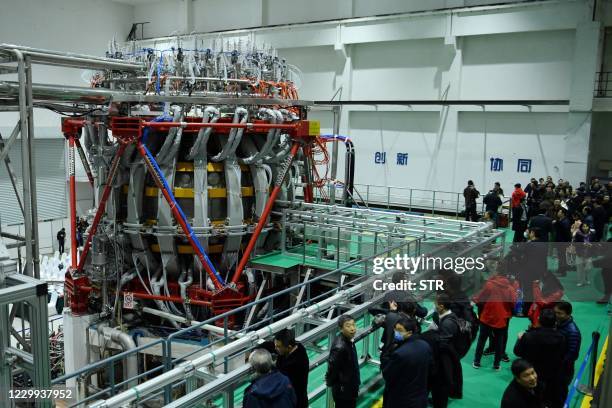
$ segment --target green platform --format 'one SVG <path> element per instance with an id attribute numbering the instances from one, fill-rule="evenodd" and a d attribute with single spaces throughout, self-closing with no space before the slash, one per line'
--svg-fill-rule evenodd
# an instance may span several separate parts
<path id="1" fill-rule="evenodd" d="M 449 406 L 453 408 L 490 408 L 499 407 L 501 397 L 507 385 L 511 380 L 510 363 L 502 363 L 502 370 L 497 372 L 492 369 L 493 356 L 487 356 L 482 358 L 482 368 L 476 370 L 471 366 L 476 342 L 462 361 L 464 378 L 463 400 L 450 400 Z M 607 313 L 607 306 L 597 305 L 593 302 L 574 302 L 574 318 L 582 333 L 582 343 L 580 357 L 576 364 L 576 372 L 591 342 L 592 331 L 599 331 L 604 337 L 600 342 L 600 350 L 610 323 L 610 318 Z M 306 259 L 306 266 L 331 270 L 336 268 L 337 261 L 322 259 L 314 262 L 312 258 L 317 252 L 317 244 L 308 244 L 306 248 L 298 247 L 284 253 L 275 252 L 254 258 L 252 263 L 286 270 L 297 267 Z M 529 323 L 528 318 L 512 318 L 510 325 L 507 351 L 512 359 L 516 357 L 512 352 L 518 333 L 525 330 Z M 360 399 L 358 406 L 362 408 L 375 406 L 379 406 L 382 394 L 382 385 L 368 392 L 366 396 Z M 309 392 L 323 384 L 327 364 L 323 364 L 311 371 L 309 378 Z M 572 295 L 579 291 L 592 290 L 588 288 L 576 288 L 575 277 L 571 275 L 561 279 L 566 289 L 566 299 L 571 301 Z M 379 368 L 369 365 L 361 369 L 362 383 L 379 374 Z M 317 408 L 325 408 L 325 400 L 324 396 L 310 402 L 310 406 Z M 582 397 L 578 394 L 570 407 L 579 407 Z M 236 391 L 236 403 L 242 400 L 243 386 Z M 513 231 L 506 229 L 506 244 L 512 241 Z M 353 273 L 363 273 L 363 267 L 355 267 Z M 326 341 L 322 341 L 317 345 L 326 348 Z M 313 358 L 318 354 L 311 351 L 309 356 Z M 362 352 L 360 343 L 358 343 L 358 354 Z M 597 276 L 599 271 L 593 270 L 593 276 Z M 372 347 L 370 355 L 376 354 Z M 363 321 L 359 321 L 358 325 L 363 326 Z M 303 256 L 306 249 L 306 257 Z M 584 382 L 588 376 L 584 376 Z"/>

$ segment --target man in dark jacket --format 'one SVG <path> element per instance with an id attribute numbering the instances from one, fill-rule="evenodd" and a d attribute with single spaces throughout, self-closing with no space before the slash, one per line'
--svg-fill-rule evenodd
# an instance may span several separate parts
<path id="1" fill-rule="evenodd" d="M 336 336 L 331 345 L 326 376 L 326 385 L 332 388 L 332 394 L 336 408 L 354 408 L 356 407 L 360 381 L 360 376 L 357 353 L 355 346 L 352 340 L 356 333 L 355 319 L 346 313 L 338 318 L 338 325 L 340 329 L 340 334 Z"/>
<path id="2" fill-rule="evenodd" d="M 530 330 L 523 334 L 519 334 L 519 338 L 515 345 L 514 350 L 515 355 L 523 358 L 532 363 L 539 377 L 539 381 L 542 385 L 544 399 L 548 404 L 550 408 L 561 408 L 564 401 L 561 400 L 562 390 L 565 385 L 561 376 L 563 359 L 566 352 L 566 341 L 564 336 L 555 329 L 555 312 L 551 309 L 543 309 L 539 316 L 539 327 Z"/>
<path id="3" fill-rule="evenodd" d="M 599 198 L 594 201 L 592 214 L 593 218 L 593 222 L 595 231 L 595 237 L 596 241 L 600 242 L 605 235 L 605 225 L 608 221 L 607 211 L 602 204 L 603 200 Z"/>
<path id="4" fill-rule="evenodd" d="M 304 346 L 296 341 L 293 331 L 289 329 L 283 329 L 275 335 L 274 344 L 278 357 L 276 363 L 277 369 L 283 374 L 288 377 L 295 391 L 297 399 L 297 408 L 308 408 L 308 398 L 307 391 L 309 368 L 309 361 L 307 353 Z"/>
<path id="5" fill-rule="evenodd" d="M 574 365 L 579 355 L 581 343 L 581 334 L 572 317 L 572 305 L 568 302 L 563 301 L 557 303 L 554 308 L 557 324 L 557 330 L 565 337 L 567 344 L 566 352 L 563 361 L 563 367 L 562 372 L 564 383 L 563 391 L 561 396 L 564 401 L 568 391 L 568 387 L 572 382 L 574 375 Z"/>
<path id="6" fill-rule="evenodd" d="M 542 232 L 541 239 L 544 243 L 549 241 L 549 236 L 552 231 L 553 224 L 552 223 L 552 219 L 545 214 L 546 210 L 540 209 L 538 211 L 538 215 L 534 216 L 530 221 L 528 225 L 530 229 L 534 228 L 538 228 Z"/>
<path id="7" fill-rule="evenodd" d="M 554 244 L 557 250 L 557 255 L 559 262 L 559 268 L 557 272 L 561 276 L 566 276 L 568 267 L 566 257 L 566 252 L 570 242 L 572 241 L 571 227 L 572 223 L 565 208 L 560 208 L 557 212 L 557 219 L 554 223 L 555 235 L 555 239 L 558 244 Z"/>
<path id="8" fill-rule="evenodd" d="M 547 408 L 543 401 L 541 389 L 538 383 L 538 376 L 532 364 L 526 360 L 519 358 L 513 362 L 511 368 L 514 378 L 512 382 L 507 387 L 503 395 L 501 403 L 501 408 Z"/>
<path id="9" fill-rule="evenodd" d="M 255 378 L 245 390 L 244 394 L 243 405 L 244 408 L 279 408 L 296 407 L 296 396 L 290 381 L 286 376 L 273 369 L 273 361 L 270 353 L 264 349 L 255 349 L 249 357 L 249 362 L 255 371 Z"/>
<path id="10" fill-rule="evenodd" d="M 477 221 L 477 207 L 476 200 L 480 195 L 479 191 L 477 191 L 472 180 L 469 179 L 467 187 L 464 189 L 463 193 L 465 201 L 465 217 L 466 221 Z"/>
<path id="11" fill-rule="evenodd" d="M 438 354 L 435 359 L 437 365 L 435 375 L 431 377 L 430 389 L 431 388 L 433 404 L 434 408 L 446 408 L 448 404 L 448 397 L 458 398 L 462 397 L 463 376 L 460 359 L 455 346 L 460 334 L 460 329 L 457 316 L 451 310 L 451 300 L 447 294 L 443 293 L 437 296 L 435 304 L 436 312 L 433 317 L 434 321 L 437 325 L 439 338 Z"/>
<path id="12" fill-rule="evenodd" d="M 495 227 L 497 227 L 498 211 L 499 207 L 502 205 L 502 201 L 498 194 L 495 190 L 492 190 L 484 197 L 483 202 L 485 205 L 485 211 L 490 214 L 491 218 L 493 221 Z"/>
<path id="13" fill-rule="evenodd" d="M 56 237 L 58 242 L 58 248 L 60 255 L 64 252 L 65 248 L 65 239 L 66 235 L 65 228 L 63 228 L 57 233 Z"/>
<path id="14" fill-rule="evenodd" d="M 389 358 L 382 365 L 382 374 L 385 381 L 385 388 L 383 396 L 383 408 L 427 408 L 427 385 L 428 373 L 433 360 L 430 346 L 423 340 L 413 337 L 417 324 L 413 319 L 403 317 L 395 325 L 395 338 L 398 345 Z"/>
<path id="15" fill-rule="evenodd" d="M 524 242 L 525 240 L 524 233 L 527 227 L 528 219 L 528 210 L 526 202 L 524 196 L 522 199 L 521 197 L 517 206 L 512 208 L 512 229 L 515 233 L 514 232 L 513 242 Z"/>

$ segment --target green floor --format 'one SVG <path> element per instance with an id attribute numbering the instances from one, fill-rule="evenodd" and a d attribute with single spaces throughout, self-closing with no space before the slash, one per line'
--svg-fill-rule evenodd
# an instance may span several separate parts
<path id="1" fill-rule="evenodd" d="M 502 370 L 498 372 L 493 371 L 492 364 L 493 356 L 483 357 L 481 369 L 477 370 L 471 366 L 476 343 L 462 361 L 464 378 L 464 398 L 460 400 L 452 400 L 448 405 L 453 408 L 498 407 L 504 390 L 512 378 L 509 367 L 511 363 L 502 363 Z M 583 339 L 580 357 L 576 364 L 576 373 L 591 342 L 591 335 L 594 330 L 604 334 L 599 347 L 603 344 L 610 323 L 610 319 L 607 313 L 607 306 L 597 305 L 593 302 L 574 302 L 574 318 L 581 331 Z M 259 257 L 258 261 L 286 268 L 298 265 L 302 260 L 297 251 L 295 254 L 285 255 L 279 252 Z M 516 358 L 512 352 L 518 333 L 525 330 L 530 322 L 525 318 L 513 318 L 510 325 L 507 351 L 511 358 Z M 323 384 L 327 364 L 322 364 L 311 372 L 309 378 L 309 392 Z M 358 406 L 362 408 L 374 406 L 380 400 L 382 393 L 382 385 L 368 393 L 366 397 L 360 399 Z M 562 279 L 566 290 L 566 298 L 571 301 L 573 290 L 589 290 L 585 288 L 576 289 L 574 276 Z M 378 373 L 378 368 L 370 366 L 361 369 L 362 382 L 366 382 Z M 333 270 L 335 261 L 320 260 L 319 262 L 307 262 L 310 266 Z M 325 408 L 325 396 L 311 402 L 311 406 L 317 408 Z M 578 394 L 570 407 L 579 407 L 582 399 Z M 306 249 L 307 256 L 313 254 L 316 249 L 315 245 L 308 245 Z M 512 242 L 513 231 L 506 230 L 506 243 Z M 311 353 L 311 358 L 316 354 Z"/>

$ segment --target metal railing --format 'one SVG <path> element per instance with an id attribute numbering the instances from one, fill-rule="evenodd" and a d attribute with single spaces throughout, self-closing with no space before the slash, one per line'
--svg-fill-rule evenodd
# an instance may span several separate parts
<path id="1" fill-rule="evenodd" d="M 594 87 L 594 91 L 593 96 L 596 97 L 601 98 L 612 97 L 612 87 L 611 83 L 612 79 L 612 71 L 602 71 L 596 73 L 596 77 Z"/>
<path id="2" fill-rule="evenodd" d="M 325 280 L 334 279 L 339 281 L 340 276 L 347 270 L 364 262 L 368 262 L 379 256 L 393 256 L 402 250 L 409 254 L 411 242 L 404 242 L 394 247 L 377 252 L 369 257 L 352 261 L 341 267 L 323 274 L 240 307 L 197 323 L 171 334 L 166 338 L 161 338 L 91 364 L 71 373 L 66 374 L 51 381 L 53 385 L 64 384 L 67 380 L 75 379 L 81 388 L 82 384 L 88 389 L 90 377 L 104 370 L 108 370 L 108 385 L 96 391 L 82 399 L 70 405 L 70 407 L 83 406 L 97 399 L 115 395 L 119 392 L 129 388 L 134 381 L 147 378 L 151 378 L 162 372 L 172 369 L 175 365 L 200 354 L 212 351 L 216 346 L 228 344 L 234 339 L 245 335 L 246 331 L 265 326 L 292 313 L 297 309 L 314 304 L 338 292 L 342 287 L 336 287 L 312 297 L 312 285 Z M 134 378 L 128 378 L 115 384 L 115 371 L 118 364 L 134 354 L 155 354 L 154 348 L 161 347 L 163 364 L 145 371 Z M 173 346 L 178 343 L 185 344 L 185 335 L 194 334 L 200 334 L 204 326 L 216 324 L 223 328 L 223 333 L 206 345 L 191 351 L 178 355 L 174 355 Z M 262 306 L 267 303 L 271 305 L 266 316 L 255 324 L 237 331 L 231 330 L 231 323 L 240 313 L 247 312 L 252 308 Z M 304 298 L 293 306 L 278 313 L 273 313 L 273 302 L 281 297 L 306 288 Z M 166 404 L 172 401 L 173 389 L 185 383 L 181 382 L 165 387 L 157 393 L 164 392 L 164 400 Z M 224 357 L 220 364 L 223 373 L 227 373 L 233 360 L 243 354 L 239 354 L 229 357 Z M 371 268 L 365 268 L 365 274 L 352 280 L 351 284 L 359 283 L 371 276 Z M 95 329 L 96 324 L 92 324 L 88 329 Z"/>
<path id="3" fill-rule="evenodd" d="M 462 192 L 453 192 L 438 190 L 431 190 L 406 187 L 388 186 L 369 184 L 354 184 L 355 190 L 353 198 L 357 206 L 363 206 L 367 207 L 372 206 L 385 208 L 389 209 L 394 208 L 399 208 L 406 209 L 411 212 L 424 212 L 434 214 L 444 214 L 453 215 L 458 218 L 464 213 L 465 201 Z M 481 213 L 484 213 L 484 206 L 483 199 L 486 193 L 481 193 L 481 195 L 476 201 Z M 507 212 L 509 199 L 505 199 L 502 204 L 503 212 Z M 317 189 L 315 196 L 316 202 L 324 202 L 324 201 Z M 337 197 L 342 194 L 336 194 Z"/>

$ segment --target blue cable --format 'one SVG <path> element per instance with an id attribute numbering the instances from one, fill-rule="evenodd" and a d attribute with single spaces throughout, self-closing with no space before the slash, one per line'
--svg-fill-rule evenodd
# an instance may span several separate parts
<path id="1" fill-rule="evenodd" d="M 340 135 L 324 134 L 326 135 L 320 135 L 321 138 L 328 139 L 337 139 L 345 142 L 348 140 L 350 140 L 350 138 L 346 136 Z"/>
<path id="2" fill-rule="evenodd" d="M 168 193 L 171 200 L 177 209 L 187 228 L 189 236 L 192 238 L 198 249 L 202 254 L 207 264 L 222 286 L 226 286 L 223 279 L 219 274 L 207 255 L 187 220 L 187 218 L 173 194 L 172 190 L 153 156 L 145 144 L 150 128 L 146 127 L 143 132 L 142 143 L 144 149 L 147 156 L 154 168 L 158 176 L 162 183 L 163 187 Z M 168 116 L 163 115 L 153 119 L 153 122 L 166 122 L 174 120 Z"/>

